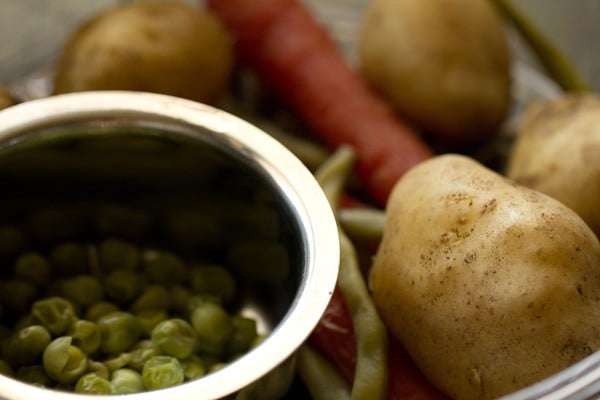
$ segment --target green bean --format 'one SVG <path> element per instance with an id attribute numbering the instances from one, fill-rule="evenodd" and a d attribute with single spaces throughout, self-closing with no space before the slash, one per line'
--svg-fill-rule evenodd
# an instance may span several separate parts
<path id="1" fill-rule="evenodd" d="M 307 344 L 303 344 L 298 351 L 298 373 L 305 386 L 314 400 L 348 400 L 351 398 L 349 386 L 335 367 L 330 364 L 327 360 Z"/>
<path id="2" fill-rule="evenodd" d="M 385 212 L 381 210 L 366 208 L 360 208 L 356 209 L 340 209 L 338 212 L 338 219 L 342 228 L 347 235 L 354 239 L 367 242 L 379 242 L 382 236 L 385 223 Z"/>
<path id="3" fill-rule="evenodd" d="M 140 293 L 143 287 L 143 278 L 136 272 L 125 269 L 119 269 L 111 272 L 105 277 L 104 285 L 107 297 L 119 304 L 124 305 L 129 303 L 135 299 Z"/>
<path id="4" fill-rule="evenodd" d="M 77 381 L 74 389 L 76 393 L 97 394 L 111 394 L 116 393 L 111 382 L 107 379 L 98 375 L 94 372 L 90 372 L 80 377 Z"/>
<path id="5" fill-rule="evenodd" d="M 13 268 L 13 270 L 15 277 L 25 280 L 33 284 L 37 287 L 40 287 L 48 284 L 51 278 L 49 261 L 41 254 L 36 252 L 27 252 L 19 256 L 15 261 Z"/>
<path id="6" fill-rule="evenodd" d="M 352 386 L 351 395 L 352 399 L 381 399 L 385 396 L 387 388 L 387 336 L 384 324 L 380 319 L 370 296 L 358 262 L 354 245 L 340 228 L 339 232 L 340 242 L 340 265 L 337 284 L 349 309 L 352 319 L 357 345 L 357 352 L 355 378 Z M 326 161 L 314 175 L 322 186 L 333 209 L 335 209 L 341 194 L 347 174 L 351 171 L 354 159 L 353 151 L 348 148 L 342 148 Z"/>
<path id="7" fill-rule="evenodd" d="M 13 364 L 26 365 L 30 365 L 39 361 L 45 349 L 51 341 L 51 335 L 45 327 L 40 325 L 32 325 L 19 330 L 10 337 L 4 351 L 3 357 Z"/>
<path id="8" fill-rule="evenodd" d="M 133 344 L 137 342 L 141 335 L 141 327 L 135 315 L 128 312 L 120 311 L 116 311 L 105 315 L 98 319 L 97 323 L 100 329 L 102 338 L 101 351 L 106 354 L 114 354 L 123 352 L 128 350 Z"/>
<path id="9" fill-rule="evenodd" d="M 352 399 L 371 399 L 384 398 L 387 387 L 387 337 L 385 327 L 378 315 L 367 289 L 358 263 L 353 245 L 349 239 L 342 233 L 340 236 L 341 256 L 338 280 L 338 286 L 351 313 L 357 345 L 356 369 L 354 382 L 352 388 Z"/>
<path id="10" fill-rule="evenodd" d="M 32 303 L 38 296 L 38 290 L 33 284 L 25 280 L 19 279 L 12 279 L 0 282 L 0 302 L 3 306 L 3 312 L 12 316 L 20 316 L 29 310 Z"/>
<path id="11" fill-rule="evenodd" d="M 141 374 L 139 372 L 132 369 L 124 368 L 116 370 L 112 373 L 111 380 L 114 389 L 114 393 L 119 394 L 124 394 L 135 393 L 144 391 L 144 385 Z"/>
<path id="12" fill-rule="evenodd" d="M 178 360 L 174 357 L 162 355 L 157 355 L 149 359 L 145 364 L 142 371 L 142 377 L 145 388 L 151 390 L 166 388 L 183 383 L 185 378 L 183 368 Z"/>
<path id="13" fill-rule="evenodd" d="M 65 332 L 71 324 L 77 317 L 75 310 L 71 302 L 61 297 L 49 297 L 35 302 L 32 306 L 32 313 L 34 317 L 54 335 L 59 335 Z"/>
<path id="14" fill-rule="evenodd" d="M 88 360 L 85 354 L 79 349 L 72 345 L 72 338 L 67 336 L 62 336 L 53 340 L 45 349 L 43 355 L 43 365 L 49 377 L 61 384 L 70 384 L 74 383 L 86 372 L 88 365 Z"/>
<path id="15" fill-rule="evenodd" d="M 101 242 L 98 247 L 98 260 L 100 269 L 105 273 L 108 273 L 117 270 L 136 270 L 140 263 L 140 253 L 137 247 L 131 243 L 117 238 L 108 238 Z"/>
<path id="16" fill-rule="evenodd" d="M 104 299 L 104 288 L 101 282 L 95 277 L 91 275 L 79 275 L 63 280 L 61 287 L 61 296 L 69 300 L 75 305 L 79 307 L 87 307 L 94 303 Z"/>
<path id="17" fill-rule="evenodd" d="M 143 310 L 157 310 L 162 309 L 166 310 L 170 308 L 170 298 L 169 293 L 166 288 L 160 285 L 149 285 L 143 289 L 143 291 L 130 307 L 131 310 L 135 312 L 139 312 Z"/>
<path id="18" fill-rule="evenodd" d="M 39 364 L 40 365 L 32 365 L 22 366 L 17 369 L 15 374 L 15 378 L 21 381 L 34 385 L 43 387 L 47 387 L 51 384 L 51 380 L 46 371 L 43 365 Z"/>
<path id="19" fill-rule="evenodd" d="M 166 251 L 150 250 L 143 251 L 142 260 L 142 265 L 145 274 L 151 282 L 168 286 L 181 284 L 186 279 L 187 269 L 182 260 L 174 254 Z"/>
<path id="20" fill-rule="evenodd" d="M 172 318 L 159 323 L 152 331 L 151 338 L 153 345 L 159 352 L 179 359 L 183 359 L 192 355 L 196 349 L 197 345 L 197 338 L 194 328 L 185 320 L 178 318 Z"/>
<path id="21" fill-rule="evenodd" d="M 529 45 L 541 63 L 549 74 L 564 90 L 573 91 L 589 91 L 587 84 L 573 65 L 563 52 L 553 43 L 516 7 L 509 0 L 495 0 L 493 1 L 499 9 L 513 24 L 522 37 Z"/>
<path id="22" fill-rule="evenodd" d="M 99 327 L 95 322 L 80 319 L 73 322 L 67 330 L 66 335 L 72 337 L 73 341 L 73 345 L 81 349 L 84 353 L 89 354 L 95 353 L 100 347 L 102 340 L 101 332 Z"/>
<path id="23" fill-rule="evenodd" d="M 60 244 L 51 249 L 50 258 L 53 268 L 53 273 L 58 276 L 63 277 L 75 276 L 76 275 L 89 273 L 89 262 L 88 249 L 82 244 L 71 242 Z"/>
<path id="24" fill-rule="evenodd" d="M 115 311 L 119 311 L 121 309 L 117 305 L 111 302 L 107 301 L 99 301 L 90 305 L 87 309 L 84 316 L 85 319 L 95 322 L 101 317 L 107 314 Z"/>
<path id="25" fill-rule="evenodd" d="M 224 352 L 226 343 L 230 338 L 233 332 L 233 326 L 231 317 L 220 305 L 210 302 L 205 302 L 200 304 L 192 311 L 191 318 L 191 323 L 197 335 L 198 341 L 198 347 L 200 352 L 205 352 L 209 354 L 221 354 Z"/>
<path id="26" fill-rule="evenodd" d="M 196 265 L 191 268 L 190 277 L 190 285 L 193 291 L 197 293 L 213 295 L 219 298 L 223 303 L 227 303 L 233 300 L 236 289 L 235 279 L 229 270 L 219 265 Z"/>
<path id="27" fill-rule="evenodd" d="M 232 320 L 233 332 L 227 344 L 227 351 L 230 356 L 244 353 L 248 351 L 252 346 L 257 337 L 258 337 L 256 320 L 252 318 L 248 318 L 240 315 L 233 315 Z"/>
<path id="28" fill-rule="evenodd" d="M 186 381 L 189 381 L 197 379 L 205 375 L 206 373 L 206 369 L 204 364 L 202 360 L 197 356 L 193 356 L 191 357 L 180 361 L 184 371 L 184 376 Z"/>

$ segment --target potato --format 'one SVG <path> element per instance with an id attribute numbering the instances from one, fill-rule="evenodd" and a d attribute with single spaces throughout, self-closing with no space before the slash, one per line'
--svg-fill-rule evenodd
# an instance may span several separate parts
<path id="1" fill-rule="evenodd" d="M 226 90 L 232 73 L 234 60 L 232 40 L 217 18 L 207 10 L 175 1 L 150 1 L 125 4 L 96 15 L 76 30 L 68 40 L 58 62 L 54 81 L 56 93 L 92 90 L 124 90 L 147 91 L 172 95 L 208 103 L 216 101 Z"/>
<path id="2" fill-rule="evenodd" d="M 517 138 L 509 156 L 506 174 L 512 179 L 521 184 L 550 195 L 577 212 L 596 234 L 600 236 L 600 99 L 597 94 L 567 94 L 557 99 L 533 103 L 526 111 L 520 122 Z"/>
<path id="3" fill-rule="evenodd" d="M 600 344 L 600 243 L 588 226 L 570 209 L 546 195 L 518 185 L 465 156 L 447 154 L 433 158 L 414 167 L 395 186 L 388 204 L 384 234 L 370 273 L 370 285 L 375 303 L 384 321 L 432 383 L 449 396 L 459 399 L 491 399 L 519 389 L 561 370 L 597 350 Z"/>
<path id="4" fill-rule="evenodd" d="M 16 104 L 16 101 L 10 93 L 8 89 L 2 86 L 0 86 L 0 110 Z"/>
<path id="5" fill-rule="evenodd" d="M 436 138 L 460 143 L 480 141 L 493 135 L 505 117 L 510 103 L 511 80 L 510 73 L 510 55 L 502 19 L 488 0 L 372 0 L 367 8 L 359 39 L 359 58 L 361 70 L 369 82 L 404 116 Z"/>

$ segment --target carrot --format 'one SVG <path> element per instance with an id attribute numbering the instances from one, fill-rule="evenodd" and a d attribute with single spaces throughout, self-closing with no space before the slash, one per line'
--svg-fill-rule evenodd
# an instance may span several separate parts
<path id="1" fill-rule="evenodd" d="M 281 100 L 303 120 L 320 141 L 332 148 L 345 144 L 352 146 L 357 154 L 356 173 L 373 200 L 383 207 L 394 184 L 409 168 L 433 155 L 433 151 L 423 142 L 416 132 L 399 118 L 387 103 L 374 93 L 360 75 L 350 68 L 323 27 L 319 25 L 307 9 L 296 0 L 208 0 L 208 4 L 234 36 L 237 50 L 240 61 L 250 68 L 278 95 Z"/>
<path id="2" fill-rule="evenodd" d="M 329 305 L 321 320 L 311 335 L 310 342 L 326 359 L 337 367 L 343 377 L 350 383 L 354 380 L 354 369 L 356 361 L 356 346 L 352 324 L 348 309 L 341 294 L 335 289 Z M 386 400 L 447 400 L 448 398 L 431 385 L 420 372 L 402 347 L 392 336 L 388 334 L 388 384 Z"/>

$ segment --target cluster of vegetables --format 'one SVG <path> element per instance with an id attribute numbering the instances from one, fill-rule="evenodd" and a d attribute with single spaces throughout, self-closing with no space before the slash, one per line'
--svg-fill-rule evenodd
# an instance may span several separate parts
<path id="1" fill-rule="evenodd" d="M 84 90 L 119 89 L 154 91 L 211 103 L 246 117 L 274 134 L 312 168 L 329 196 L 342 228 L 342 262 L 339 283 L 328 309 L 306 345 L 299 352 L 298 371 L 313 398 L 361 398 L 486 399 L 498 397 L 537 382 L 600 349 L 599 289 L 600 269 L 600 215 L 596 205 L 600 196 L 600 99 L 593 93 L 574 93 L 586 87 L 560 57 L 505 0 L 370 0 L 358 42 L 359 66 L 353 69 L 309 10 L 296 0 L 209 0 L 199 8 L 176 2 L 135 2 L 98 15 L 75 32 L 58 59 L 54 93 Z M 510 110 L 512 87 L 510 50 L 505 32 L 506 17 L 543 52 L 538 53 L 548 72 L 567 92 L 559 98 L 528 104 L 505 163 L 492 170 L 468 154 L 472 148 L 497 138 Z M 279 134 L 255 115 L 274 116 L 273 104 L 301 122 L 299 132 L 311 136 L 313 143 Z M 237 104 L 247 85 L 253 89 L 251 114 Z M 368 249 L 362 275 L 358 270 L 353 245 Z"/>
<path id="2" fill-rule="evenodd" d="M 236 289 L 236 281 L 227 268 L 213 264 L 189 264 L 172 252 L 153 248 L 143 249 L 126 240 L 108 237 L 93 245 L 72 241 L 55 244 L 45 253 L 35 250 L 28 250 L 15 256 L 10 273 L 0 284 L 3 317 L 0 365 L 2 373 L 35 385 L 80 393 L 126 394 L 165 388 L 202 377 L 246 352 L 260 340 L 255 320 L 229 311 Z M 8 238 L 12 227 L 6 226 L 2 228 L 3 237 Z"/>

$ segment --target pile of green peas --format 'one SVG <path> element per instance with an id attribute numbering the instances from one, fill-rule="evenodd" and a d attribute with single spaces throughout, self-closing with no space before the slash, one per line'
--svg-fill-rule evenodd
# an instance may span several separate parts
<path id="1" fill-rule="evenodd" d="M 9 274 L 0 281 L 0 302 L 3 323 L 0 327 L 0 373 L 34 385 L 82 393 L 121 394 L 166 388 L 199 378 L 220 368 L 245 353 L 261 340 L 255 320 L 233 312 L 230 308 L 237 290 L 235 278 L 226 267 L 212 263 L 200 264 L 184 260 L 174 253 L 160 248 L 142 248 L 129 241 L 116 237 L 105 237 L 92 243 L 69 241 L 54 244 L 45 251 L 26 250 L 14 257 L 9 266 Z M 10 237 L 5 230 L 2 236 L 5 240 Z"/>

